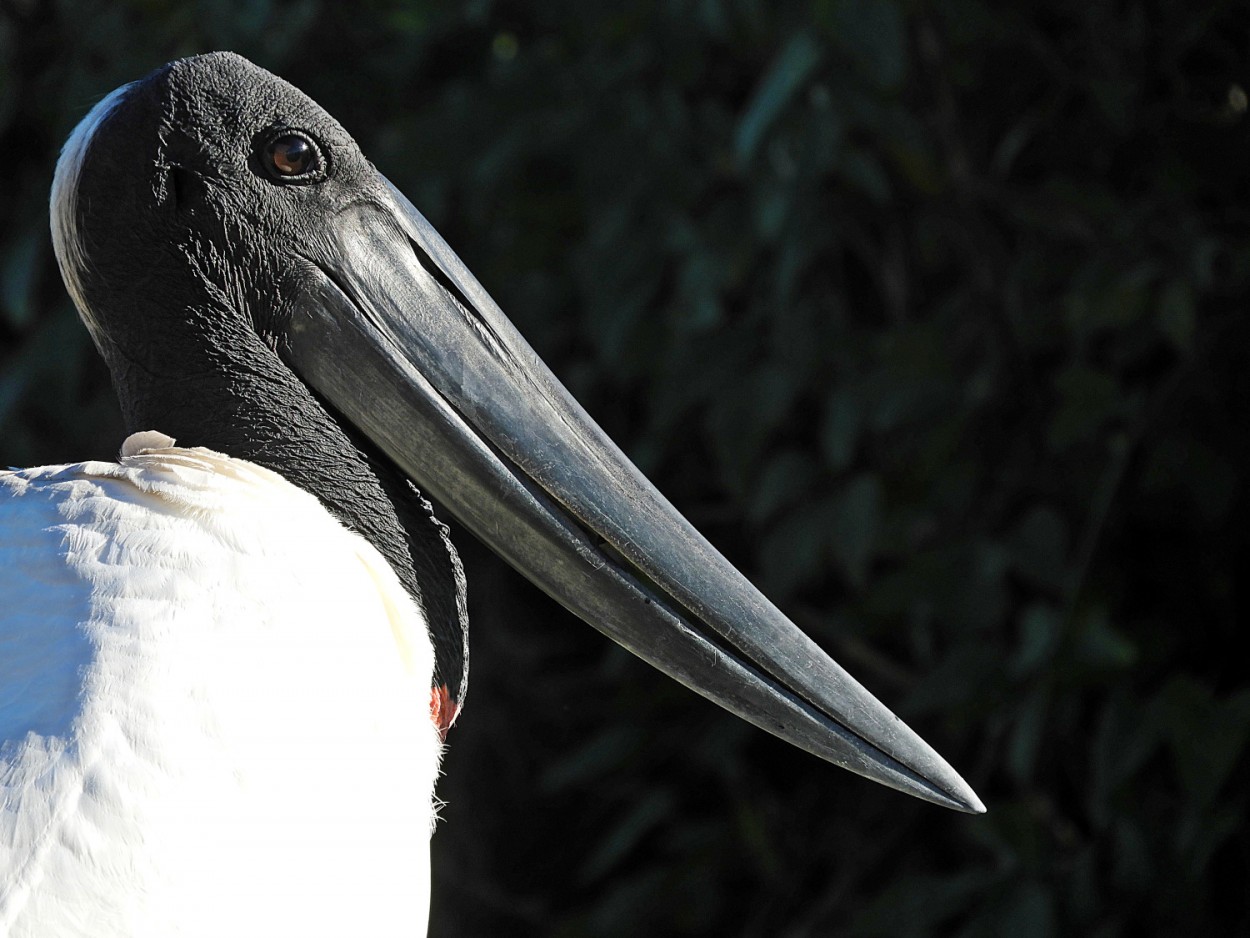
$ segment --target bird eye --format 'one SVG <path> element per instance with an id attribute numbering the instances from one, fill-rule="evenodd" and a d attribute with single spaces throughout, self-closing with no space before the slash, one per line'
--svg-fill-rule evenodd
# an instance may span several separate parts
<path id="1" fill-rule="evenodd" d="M 320 179 L 324 173 L 324 163 L 320 150 L 310 138 L 299 132 L 283 131 L 269 139 L 263 148 L 261 159 L 263 167 L 272 179 L 279 182 L 310 182 Z"/>

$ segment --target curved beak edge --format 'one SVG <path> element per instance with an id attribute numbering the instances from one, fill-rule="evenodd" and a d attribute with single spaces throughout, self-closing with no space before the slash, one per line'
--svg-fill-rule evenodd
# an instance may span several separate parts
<path id="1" fill-rule="evenodd" d="M 302 251 L 289 335 L 281 353 L 292 367 L 417 483 L 490 547 L 563 605 L 651 664 L 732 712 L 823 759 L 930 802 L 973 814 L 986 810 L 974 792 L 943 759 L 794 625 L 705 540 L 639 472 L 564 389 L 433 228 L 394 187 L 381 178 L 377 199 L 342 211 L 318 242 Z"/>

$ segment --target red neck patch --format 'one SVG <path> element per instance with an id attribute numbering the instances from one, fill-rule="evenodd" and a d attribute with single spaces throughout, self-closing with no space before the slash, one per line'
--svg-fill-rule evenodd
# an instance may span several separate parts
<path id="1" fill-rule="evenodd" d="M 447 684 L 431 687 L 430 706 L 431 719 L 438 729 L 441 741 L 445 741 L 448 731 L 458 715 L 459 707 L 451 698 Z"/>

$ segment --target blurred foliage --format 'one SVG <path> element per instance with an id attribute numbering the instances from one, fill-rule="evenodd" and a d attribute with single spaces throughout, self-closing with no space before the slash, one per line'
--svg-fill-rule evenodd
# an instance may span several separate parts
<path id="1" fill-rule="evenodd" d="M 923 0 L 621 0 L 610 4 L 281 0 L 4 1 L 0 32 L 0 140 L 7 176 L 0 203 L 0 460 L 17 464 L 109 455 L 122 434 L 105 375 L 58 282 L 47 235 L 46 199 L 58 144 L 97 97 L 174 56 L 231 47 L 295 82 L 340 118 L 375 161 L 429 216 L 592 413 L 696 523 L 775 600 L 961 769 L 991 807 L 985 818 L 958 817 L 861 782 L 730 719 L 571 621 L 465 538 L 475 625 L 475 686 L 447 758 L 445 824 L 435 836 L 434 935 L 1090 936 L 1250 933 L 1250 678 L 1235 645 L 1247 604 L 1250 218 L 1250 12 L 1240 3 Z"/>

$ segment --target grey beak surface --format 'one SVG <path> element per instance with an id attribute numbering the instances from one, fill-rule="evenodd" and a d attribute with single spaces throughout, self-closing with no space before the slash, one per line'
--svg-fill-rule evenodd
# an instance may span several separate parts
<path id="1" fill-rule="evenodd" d="M 694 529 L 627 459 L 555 378 L 434 229 L 395 188 L 386 182 L 377 199 L 351 205 L 330 222 L 318 243 L 305 246 L 287 345 L 280 352 L 299 374 L 474 534 L 564 606 L 654 666 L 741 717 L 835 764 L 936 804 L 971 813 L 985 811 L 975 793 L 944 760 L 795 626 Z"/>

